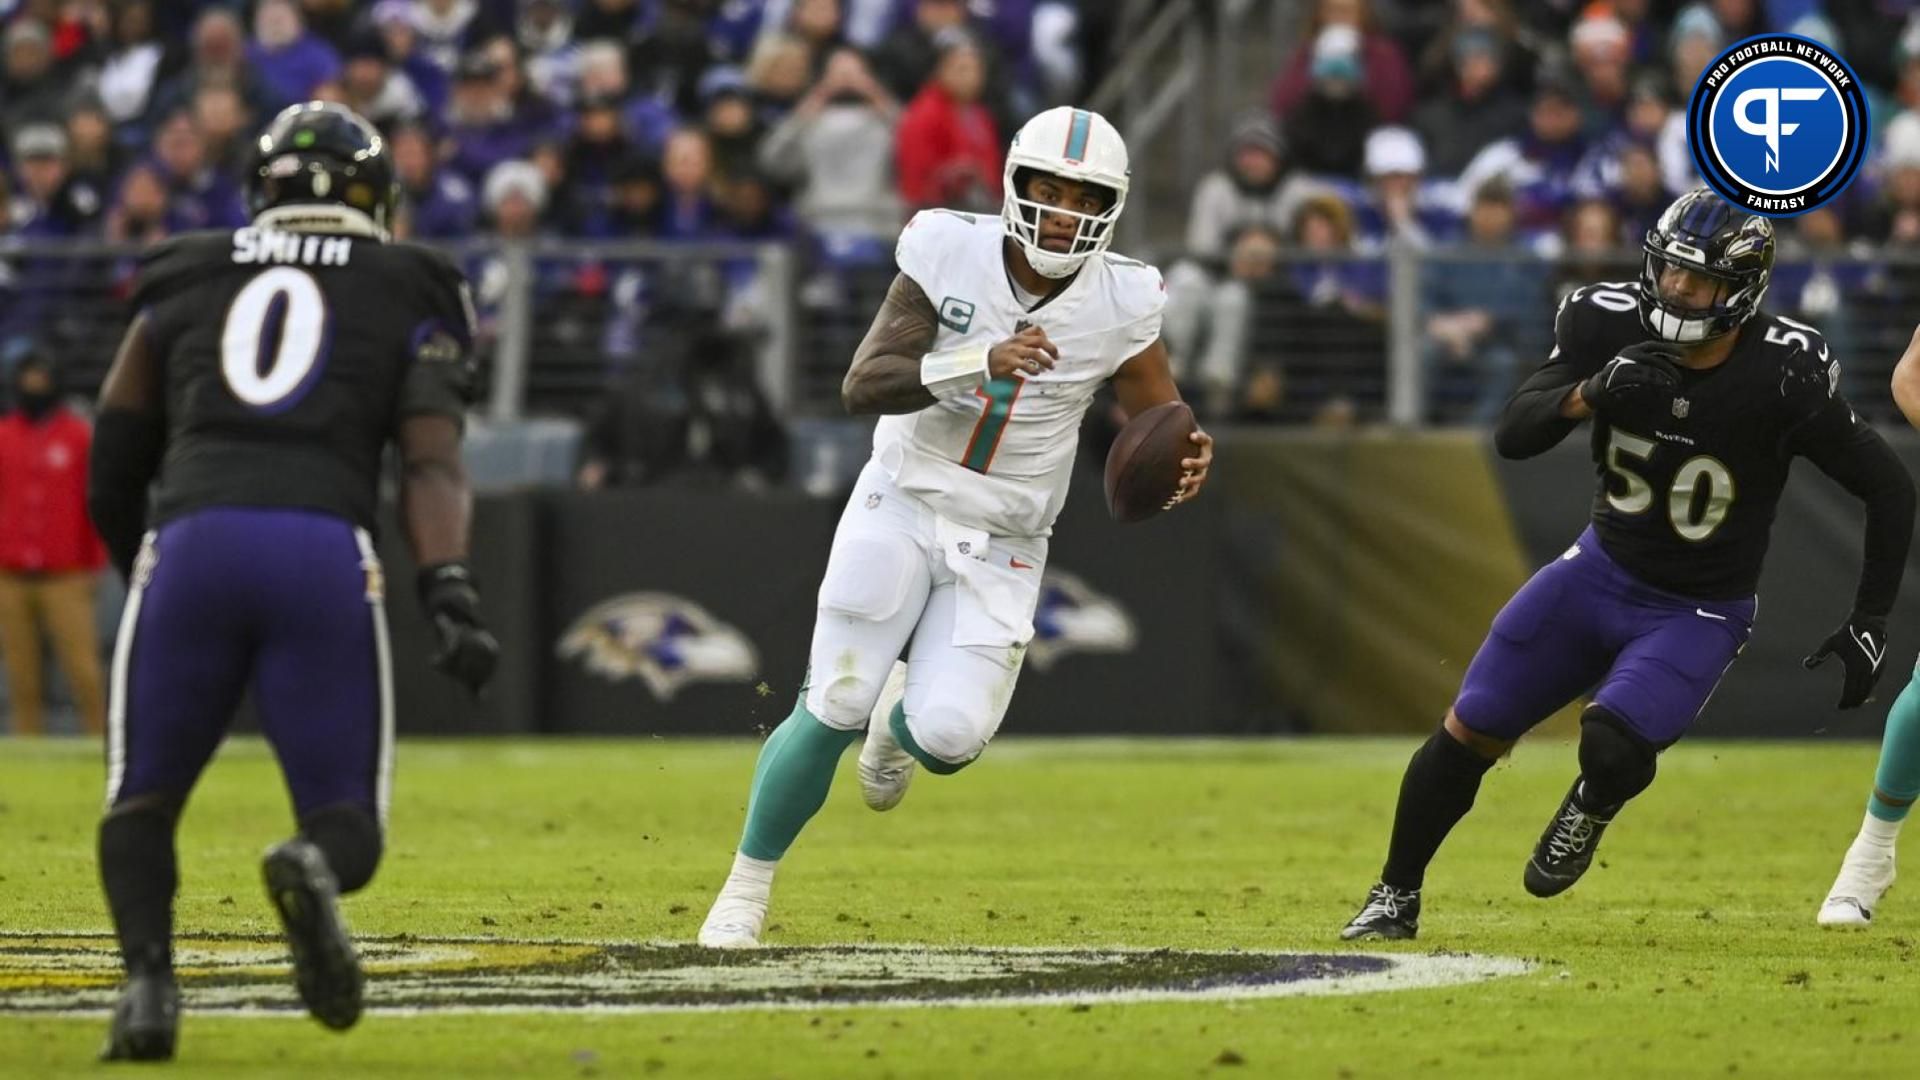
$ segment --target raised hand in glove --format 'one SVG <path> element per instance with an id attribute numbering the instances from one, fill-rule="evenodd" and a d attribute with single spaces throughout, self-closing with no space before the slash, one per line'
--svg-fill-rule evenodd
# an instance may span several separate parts
<path id="1" fill-rule="evenodd" d="M 1857 708 L 1868 700 L 1881 675 L 1887 650 L 1886 617 L 1854 612 L 1846 623 L 1826 639 L 1818 649 L 1802 662 L 1807 669 L 1816 668 L 1828 658 L 1837 655 L 1846 667 L 1838 709 Z"/>
<path id="2" fill-rule="evenodd" d="M 1679 347 L 1664 342 L 1650 341 L 1627 346 L 1597 372 L 1580 385 L 1581 398 L 1590 409 L 1604 413 L 1629 399 L 1652 394 L 1670 396 L 1677 392 L 1680 384 Z"/>
<path id="3" fill-rule="evenodd" d="M 469 568 L 461 561 L 434 564 L 420 569 L 417 583 L 422 608 L 432 622 L 439 638 L 439 647 L 430 661 L 433 667 L 457 681 L 475 695 L 489 681 L 497 665 L 500 650 L 497 640 L 484 626 L 479 613 L 479 596 Z"/>

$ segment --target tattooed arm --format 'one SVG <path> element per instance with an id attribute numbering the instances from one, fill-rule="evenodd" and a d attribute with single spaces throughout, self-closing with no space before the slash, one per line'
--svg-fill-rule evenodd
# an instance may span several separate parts
<path id="1" fill-rule="evenodd" d="M 851 415 L 913 413 L 933 404 L 936 398 L 921 382 L 921 360 L 931 348 L 937 331 L 937 311 L 920 286 L 906 274 L 897 274 L 877 315 L 857 350 L 842 387 L 843 404 Z"/>
<path id="2" fill-rule="evenodd" d="M 843 404 L 851 415 L 913 413 L 934 404 L 940 394 L 968 393 L 989 379 L 1036 375 L 1053 367 L 1059 351 L 1038 327 L 1029 326 L 992 347 L 974 346 L 934 355 L 939 362 L 929 371 L 929 353 L 937 333 L 939 315 L 921 287 L 905 274 L 897 274 L 882 307 L 857 351 L 842 386 Z M 938 375 L 936 385 L 926 381 Z"/>

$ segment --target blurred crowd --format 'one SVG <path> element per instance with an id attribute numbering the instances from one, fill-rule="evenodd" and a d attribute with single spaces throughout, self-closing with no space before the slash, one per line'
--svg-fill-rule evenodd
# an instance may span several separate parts
<path id="1" fill-rule="evenodd" d="M 770 428 L 753 361 L 776 297 L 746 244 L 785 244 L 815 289 L 802 302 L 819 311 L 866 303 L 854 284 L 890 272 L 893 240 L 908 214 L 927 206 L 998 210 L 1005 141 L 1017 123 L 1051 102 L 1074 99 L 1100 77 L 1118 6 L 1099 0 L 0 0 L 0 238 L 148 244 L 185 230 L 245 224 L 244 177 L 253 136 L 284 105 L 315 98 L 348 104 L 384 130 L 404 192 L 397 236 L 465 246 L 487 348 L 516 288 L 537 297 L 535 405 L 587 418 L 592 435 L 580 477 L 588 485 L 697 480 L 717 468 L 756 484 L 783 472 L 784 445 Z M 31 347 L 83 359 L 100 353 L 98 303 L 126 293 L 135 265 L 32 256 L 0 257 L 0 372 Z M 738 258 L 675 260 L 544 247 L 517 261 L 487 241 L 548 239 L 737 246 Z M 690 334 L 713 346 L 679 361 Z M 680 435 L 635 434 L 641 420 Z"/>
<path id="2" fill-rule="evenodd" d="M 1762 31 L 1788 31 L 1829 43 L 1848 60 L 1866 88 L 1873 119 L 1870 164 L 1840 201 L 1780 224 L 1783 260 L 1768 300 L 1773 308 L 1814 321 L 1845 347 L 1853 323 L 1899 303 L 1920 308 L 1920 280 L 1897 264 L 1920 230 L 1920 10 L 1906 0 L 1447 0 L 1314 0 L 1267 103 L 1235 125 L 1221 165 L 1192 192 L 1184 258 L 1170 272 L 1168 339 L 1210 411 L 1246 419 L 1343 423 L 1380 412 L 1387 340 L 1388 252 L 1429 252 L 1418 273 L 1419 330 L 1435 420 L 1484 422 L 1494 417 L 1516 380 L 1546 353 L 1547 310 L 1577 282 L 1638 277 L 1633 251 L 1668 200 L 1699 184 L 1685 138 L 1684 105 L 1704 67 L 1725 45 Z"/>
<path id="3" fill-rule="evenodd" d="M 0 163 L 5 165 L 0 218 L 21 235 L 141 240 L 244 220 L 239 182 L 252 134 L 282 106 L 311 98 L 346 102 L 388 132 L 409 198 L 401 233 L 426 240 L 483 233 L 691 241 L 812 235 L 830 244 L 890 243 L 905 210 L 932 205 L 997 207 L 1003 138 L 1044 102 L 1071 98 L 1096 74 L 1111 5 L 1094 0 L 188 0 L 0 0 L 5 45 L 0 54 Z"/>
<path id="4" fill-rule="evenodd" d="M 997 211 L 1005 141 L 1024 118 L 1052 103 L 1083 100 L 1124 45 L 1115 0 L 0 0 L 0 224 L 13 236 L 149 243 L 181 230 L 243 222 L 242 173 L 253 133 L 284 104 L 314 97 L 349 103 L 386 130 L 406 196 L 397 232 L 428 241 L 555 238 L 737 247 L 695 260 L 608 256 L 543 246 L 520 262 L 485 244 L 468 257 L 487 335 L 516 288 L 535 298 L 533 407 L 584 416 L 603 434 L 590 479 L 656 474 L 610 424 L 665 394 L 698 403 L 694 381 L 737 383 L 736 437 L 704 438 L 707 446 L 762 447 L 757 475 L 777 472 L 752 371 L 774 308 L 792 302 L 800 315 L 800 363 L 839 367 L 884 292 L 899 224 L 921 206 Z M 1920 9 L 1899 0 L 1297 0 L 1302 19 L 1260 105 L 1236 119 L 1217 165 L 1191 191 L 1183 237 L 1146 252 L 1168 271 L 1167 339 L 1190 397 L 1215 419 L 1342 424 L 1382 415 L 1390 347 L 1419 350 L 1434 421 L 1485 422 L 1546 348 L 1552 304 L 1576 281 L 1631 279 L 1640 236 L 1669 199 L 1697 184 L 1684 138 L 1683 104 L 1704 64 L 1728 43 L 1764 30 L 1789 30 L 1833 44 L 1865 84 L 1873 113 L 1871 162 L 1841 201 L 1781 224 L 1783 256 L 1769 306 L 1818 324 L 1847 356 L 1876 357 L 1920 298 L 1920 274 L 1901 260 L 1920 232 Z M 0 367 L 27 345 L 90 357 L 98 278 L 124 293 L 131 263 L 96 268 L 0 257 Z M 664 331 L 735 334 L 724 365 L 636 361 L 678 355 Z M 773 241 L 796 257 L 773 283 L 750 245 Z M 1414 333 L 1392 314 L 1413 273 Z M 1198 17 L 1222 18 L 1220 0 L 1201 0 Z"/>

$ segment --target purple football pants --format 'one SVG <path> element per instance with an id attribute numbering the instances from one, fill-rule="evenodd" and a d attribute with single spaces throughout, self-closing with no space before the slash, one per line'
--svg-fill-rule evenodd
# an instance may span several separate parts
<path id="1" fill-rule="evenodd" d="M 1502 609 L 1469 667 L 1454 706 L 1455 715 L 1473 732 L 1513 740 L 1594 686 L 1594 702 L 1608 709 L 1654 746 L 1667 747 L 1685 734 L 1750 635 L 1757 602 L 1754 596 L 1732 601 L 1701 601 L 1654 588 L 1630 574 L 1607 556 L 1590 527 L 1564 556 L 1538 571 Z"/>
<path id="2" fill-rule="evenodd" d="M 220 743 L 244 694 L 250 688 L 265 737 L 278 758 L 297 816 L 341 803 L 359 806 L 385 820 L 392 763 L 392 694 L 379 562 L 367 534 L 337 516 L 300 510 L 237 507 L 204 509 L 171 521 L 149 536 L 135 568 L 114 651 L 109 700 L 108 807 L 151 793 L 184 800 Z"/>

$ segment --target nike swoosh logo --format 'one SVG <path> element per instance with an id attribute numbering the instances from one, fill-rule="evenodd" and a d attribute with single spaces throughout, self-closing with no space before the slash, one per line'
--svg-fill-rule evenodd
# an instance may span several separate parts
<path id="1" fill-rule="evenodd" d="M 1880 666 L 1885 650 L 1885 642 L 1876 649 L 1871 632 L 1855 632 L 1852 637 L 1869 659 L 1875 671 Z"/>
<path id="2" fill-rule="evenodd" d="M 1013 569 L 1033 569 L 1033 565 L 1020 561 L 1019 559 L 1010 557 L 1009 564 Z"/>
<path id="3" fill-rule="evenodd" d="M 1727 616 L 1719 614 L 1708 612 L 1703 609 L 1696 608 L 1696 613 L 1702 617 L 1719 621 L 1727 621 Z"/>

